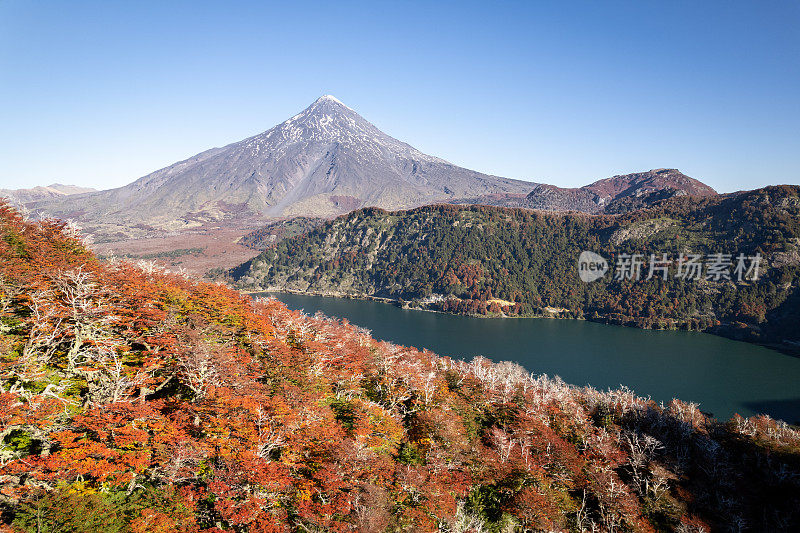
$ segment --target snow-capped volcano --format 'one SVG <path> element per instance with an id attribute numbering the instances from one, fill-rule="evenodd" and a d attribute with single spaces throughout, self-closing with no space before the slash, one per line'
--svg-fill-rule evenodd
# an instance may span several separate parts
<path id="1" fill-rule="evenodd" d="M 226 146 L 209 150 L 143 177 L 125 187 L 81 196 L 67 201 L 50 202 L 39 206 L 46 214 L 76 218 L 89 224 L 142 225 L 165 229 L 178 229 L 208 221 L 241 216 L 335 215 L 366 206 L 396 209 L 489 194 L 529 193 L 535 184 L 482 174 L 453 165 L 441 159 L 427 155 L 384 133 L 333 96 L 325 95 L 297 115 L 260 134 Z"/>
<path id="2" fill-rule="evenodd" d="M 335 143 L 339 149 L 348 150 L 365 162 L 374 158 L 389 157 L 404 157 L 433 162 L 446 163 L 446 161 L 422 153 L 412 147 L 385 134 L 353 110 L 331 95 L 324 95 L 303 111 L 279 125 L 263 133 L 245 140 L 239 143 L 252 150 L 254 157 L 268 149 L 274 157 L 280 157 L 292 148 L 315 143 Z"/>

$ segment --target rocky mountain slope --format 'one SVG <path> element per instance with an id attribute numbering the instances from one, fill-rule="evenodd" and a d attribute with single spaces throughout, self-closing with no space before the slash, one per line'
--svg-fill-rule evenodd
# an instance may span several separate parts
<path id="1" fill-rule="evenodd" d="M 645 207 L 675 195 L 714 195 L 713 189 L 670 168 L 609 178 L 575 190 L 492 176 L 462 168 L 422 152 L 386 134 L 332 96 L 323 96 L 302 112 L 263 133 L 221 148 L 214 148 L 143 177 L 124 187 L 102 191 L 69 190 L 55 186 L 11 193 L 39 216 L 76 220 L 98 242 L 117 242 L 145 236 L 150 237 L 218 225 L 258 226 L 265 221 L 295 217 L 331 217 L 370 205 L 392 210 L 437 203 L 465 203 L 593 213 L 623 212 Z M 85 194 L 64 197 L 73 191 Z"/>
<path id="2" fill-rule="evenodd" d="M 489 205 L 507 207 L 518 207 L 554 211 L 576 211 L 594 214 L 601 213 L 621 213 L 652 206 L 659 202 L 672 197 L 685 195 L 698 196 L 712 196 L 717 194 L 715 190 L 699 181 L 683 174 L 676 169 L 657 169 L 644 172 L 613 176 L 579 188 L 563 188 L 546 184 L 539 184 L 527 195 L 488 195 L 455 203 Z"/>
<path id="3" fill-rule="evenodd" d="M 23 205 L 34 202 L 85 193 L 94 192 L 95 189 L 70 185 L 65 185 L 56 183 L 48 186 L 37 186 L 32 188 L 22 189 L 0 189 L 0 197 L 8 198 L 11 202 L 17 205 Z"/>
<path id="4" fill-rule="evenodd" d="M 76 219 L 90 229 L 105 226 L 105 231 L 148 227 L 175 230 L 198 226 L 206 222 L 245 216 L 273 217 L 298 215 L 332 216 L 365 206 L 398 209 L 493 193 L 528 193 L 535 185 L 531 183 L 491 176 L 465 169 L 424 153 L 382 132 L 354 111 L 331 96 L 323 96 L 302 112 L 263 133 L 221 148 L 215 148 L 155 172 L 121 188 L 91 194 L 69 200 L 44 203 L 37 206 L 47 214 Z"/>
<path id="5" fill-rule="evenodd" d="M 800 317 L 800 186 L 779 186 L 739 194 L 708 197 L 676 196 L 654 207 L 619 216 L 555 213 L 481 206 L 433 206 L 391 213 L 375 209 L 361 210 L 329 222 L 304 235 L 283 240 L 232 273 L 241 287 L 249 289 L 287 289 L 335 294 L 376 296 L 408 301 L 418 306 L 459 313 L 478 314 L 558 315 L 580 317 L 641 327 L 700 329 L 773 345 L 795 352 L 800 344 L 796 325 Z M 578 276 L 578 258 L 583 250 L 593 251 L 608 259 L 611 272 L 595 283 L 583 283 Z M 614 279 L 616 260 L 624 254 L 640 254 L 639 280 Z M 737 254 L 762 257 L 758 280 L 736 278 Z M 678 278 L 678 260 L 699 253 L 700 279 Z M 714 254 L 728 254 L 728 279 L 706 277 Z M 650 256 L 667 253 L 668 278 L 663 280 L 660 272 L 647 280 Z"/>
<path id="6" fill-rule="evenodd" d="M 246 234 L 239 239 L 238 243 L 254 250 L 262 251 L 281 240 L 308 232 L 327 221 L 323 218 L 305 217 L 300 216 L 271 222 Z"/>

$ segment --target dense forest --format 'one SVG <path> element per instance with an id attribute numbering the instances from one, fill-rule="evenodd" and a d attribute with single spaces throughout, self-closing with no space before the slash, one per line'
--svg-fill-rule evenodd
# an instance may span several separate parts
<path id="1" fill-rule="evenodd" d="M 464 314 L 578 317 L 639 327 L 699 329 L 772 345 L 788 351 L 798 351 L 800 336 L 796 326 L 800 318 L 800 186 L 776 186 L 738 194 L 704 197 L 679 196 L 664 200 L 653 207 L 622 215 L 564 214 L 482 206 L 430 206 L 392 213 L 370 207 L 335 219 L 303 235 L 283 240 L 231 273 L 239 286 L 248 290 L 285 289 L 325 293 L 387 297 L 430 309 Z M 578 278 L 578 258 L 583 250 L 593 251 L 608 259 L 610 272 L 597 282 L 585 283 Z M 627 276 L 620 260 L 636 255 L 641 263 L 639 278 Z M 714 276 L 710 259 L 723 253 L 727 276 Z M 678 277 L 679 269 L 686 273 L 686 258 L 699 263 L 698 277 Z M 760 257 L 757 275 L 738 270 L 740 254 L 747 269 Z M 663 270 L 650 277 L 650 258 L 664 259 Z"/>

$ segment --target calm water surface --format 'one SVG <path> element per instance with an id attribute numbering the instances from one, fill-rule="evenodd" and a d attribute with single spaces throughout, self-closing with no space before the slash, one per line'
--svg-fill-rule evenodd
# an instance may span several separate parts
<path id="1" fill-rule="evenodd" d="M 574 320 L 530 319 L 483 319 L 409 310 L 378 302 L 277 293 L 273 295 L 292 309 L 303 310 L 310 315 L 320 311 L 329 316 L 348 319 L 351 323 L 370 329 L 376 338 L 468 360 L 479 354 L 495 361 L 513 360 L 532 372 L 561 376 L 566 382 L 604 389 L 624 384 L 640 395 L 666 402 L 674 397 L 700 403 L 701 409 L 724 419 L 737 412 L 745 416 L 763 412 L 795 424 L 800 420 L 800 359 L 758 346 L 697 332 L 641 330 Z"/>

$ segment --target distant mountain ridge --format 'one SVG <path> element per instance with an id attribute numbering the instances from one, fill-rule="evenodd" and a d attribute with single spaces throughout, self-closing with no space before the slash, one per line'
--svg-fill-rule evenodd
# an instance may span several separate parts
<path id="1" fill-rule="evenodd" d="M 4 197 L 9 198 L 15 204 L 21 205 L 42 200 L 57 198 L 96 191 L 96 189 L 55 183 L 48 186 L 37 186 L 32 188 L 14 189 L 0 189 L 0 197 Z"/>
<path id="2" fill-rule="evenodd" d="M 84 223 L 130 228 L 138 225 L 173 230 L 238 216 L 333 216 L 366 206 L 399 209 L 487 194 L 526 194 L 532 190 L 534 183 L 492 176 L 462 168 L 424 153 L 384 133 L 334 97 L 326 95 L 298 114 L 263 133 L 221 148 L 212 149 L 150 174 L 124 187 L 95 193 L 67 201 L 46 202 L 36 206 L 47 214 L 76 219 Z"/>
<path id="3" fill-rule="evenodd" d="M 680 195 L 715 195 L 715 190 L 671 168 L 612 177 L 575 189 L 492 176 L 460 167 L 425 153 L 384 133 L 333 96 L 324 95 L 301 112 L 265 132 L 220 148 L 214 148 L 159 170 L 119 188 L 66 197 L 59 194 L 27 195 L 22 201 L 37 215 L 75 220 L 101 243 L 170 232 L 178 232 L 220 223 L 256 226 L 266 221 L 296 217 L 328 218 L 365 207 L 378 207 L 390 210 L 405 209 L 438 203 L 477 204 L 561 211 L 580 211 L 593 214 L 623 212 L 649 206 L 664 199 Z"/>
<path id="4" fill-rule="evenodd" d="M 593 214 L 606 213 L 619 213 L 649 207 L 660 201 L 677 196 L 712 196 L 718 194 L 714 189 L 693 178 L 685 175 L 676 169 L 656 169 L 645 172 L 619 175 L 597 181 L 579 188 L 564 188 L 547 184 L 538 184 L 527 196 L 513 195 L 481 197 L 456 203 L 478 204 L 507 207 L 518 207 L 554 211 L 575 211 Z"/>

